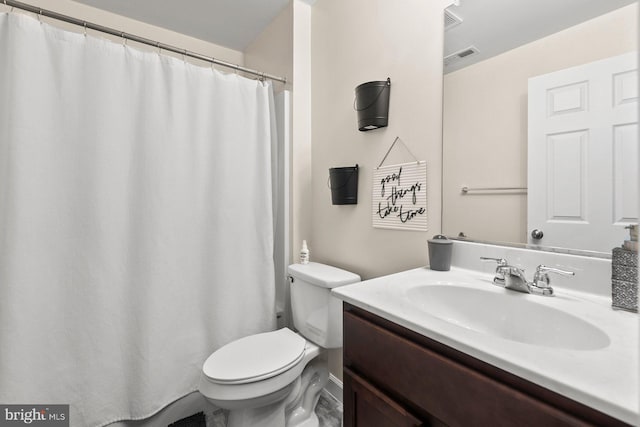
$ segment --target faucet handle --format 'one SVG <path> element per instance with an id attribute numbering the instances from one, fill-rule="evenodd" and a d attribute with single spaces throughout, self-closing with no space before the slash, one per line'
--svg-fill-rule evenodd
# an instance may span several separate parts
<path id="1" fill-rule="evenodd" d="M 508 272 L 508 263 L 506 259 L 502 258 L 480 257 L 481 260 L 486 261 L 493 261 L 497 262 L 497 267 L 495 272 L 495 276 L 493 280 L 494 284 L 502 286 L 506 285 L 505 284 L 505 275 L 504 277 L 505 272 Z"/>
<path id="2" fill-rule="evenodd" d="M 482 257 L 481 257 L 480 258 L 481 260 L 486 261 L 493 261 L 497 262 L 498 266 L 507 266 L 508 264 L 507 260 L 503 258 Z"/>
<path id="3" fill-rule="evenodd" d="M 547 273 L 554 273 L 567 276 L 573 276 L 576 274 L 574 272 L 546 266 L 544 265 L 539 265 L 536 270 L 534 277 L 533 284 L 538 287 L 542 288 L 549 287 L 550 279 Z"/>

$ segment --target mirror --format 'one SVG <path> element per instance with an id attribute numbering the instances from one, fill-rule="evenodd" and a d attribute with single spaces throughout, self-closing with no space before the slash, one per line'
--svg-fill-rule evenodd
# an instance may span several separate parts
<path id="1" fill-rule="evenodd" d="M 636 0 L 543 0 L 526 0 L 515 2 L 508 0 L 461 0 L 445 10 L 445 52 L 443 115 L 443 187 L 442 232 L 448 236 L 504 244 L 527 244 L 531 247 L 544 249 L 559 248 L 589 252 L 597 256 L 610 256 L 610 250 L 629 237 L 624 226 L 638 221 L 637 108 L 637 70 L 632 72 L 625 87 L 635 90 L 635 98 L 625 100 L 636 109 L 635 117 L 626 132 L 626 146 L 637 153 L 632 164 L 627 162 L 624 186 L 628 191 L 627 212 L 614 222 L 613 231 L 598 231 L 577 243 L 570 239 L 550 241 L 549 232 L 541 239 L 533 239 L 528 220 L 528 198 L 535 200 L 532 195 L 534 181 L 548 181 L 549 168 L 545 159 L 534 165 L 528 164 L 529 114 L 529 79 L 638 50 L 638 6 Z M 579 141 L 562 145 L 577 148 L 564 154 L 569 163 L 555 166 L 556 175 L 569 171 L 568 178 L 560 180 L 569 192 L 589 181 L 596 166 L 587 166 L 574 159 L 588 156 L 579 154 L 583 143 Z M 577 216 L 551 218 L 555 228 L 571 223 L 589 223 L 580 211 Z M 562 113 L 572 111 L 572 102 L 566 93 L 557 92 L 555 101 Z M 596 204 L 582 196 L 576 198 L 579 210 L 587 203 Z M 570 200 L 554 195 L 556 205 L 571 205 Z M 608 197 L 619 198 L 613 202 L 621 204 L 619 193 L 607 187 Z M 559 234 L 574 235 L 581 234 L 570 231 Z"/>

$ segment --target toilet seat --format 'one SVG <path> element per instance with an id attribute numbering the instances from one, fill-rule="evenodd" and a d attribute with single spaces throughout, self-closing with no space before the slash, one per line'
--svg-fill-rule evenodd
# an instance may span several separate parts
<path id="1" fill-rule="evenodd" d="M 219 384 L 245 384 L 272 378 L 290 369 L 301 361 L 305 353 L 306 339 L 287 328 L 274 331 L 248 336 L 230 343 L 211 354 L 204 364 L 203 373 L 210 381 Z"/>

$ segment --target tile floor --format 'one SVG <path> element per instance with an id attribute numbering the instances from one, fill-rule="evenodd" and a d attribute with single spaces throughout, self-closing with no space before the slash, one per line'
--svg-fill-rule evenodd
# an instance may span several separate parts
<path id="1" fill-rule="evenodd" d="M 330 394 L 323 390 L 315 410 L 320 422 L 320 427 L 342 427 L 342 421 L 343 407 L 341 403 Z"/>

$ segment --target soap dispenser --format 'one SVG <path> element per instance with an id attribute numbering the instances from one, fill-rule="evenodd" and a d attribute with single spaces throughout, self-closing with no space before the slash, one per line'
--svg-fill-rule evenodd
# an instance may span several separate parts
<path id="1" fill-rule="evenodd" d="M 300 264 L 308 264 L 309 262 L 309 251 L 306 240 L 303 240 L 302 245 L 302 247 L 300 251 Z"/>
<path id="2" fill-rule="evenodd" d="M 623 245 L 624 249 L 626 249 L 634 252 L 638 252 L 638 224 L 632 224 L 625 227 L 625 229 L 629 229 L 630 235 L 629 240 L 625 240 Z"/>
<path id="3" fill-rule="evenodd" d="M 612 305 L 614 308 L 626 310 L 634 312 L 638 312 L 638 224 L 633 224 L 626 227 L 630 232 L 629 239 L 624 241 L 622 246 L 613 249 L 612 254 Z"/>

